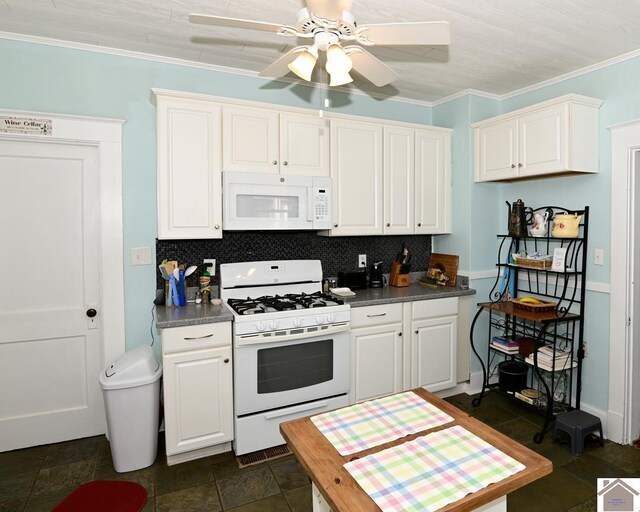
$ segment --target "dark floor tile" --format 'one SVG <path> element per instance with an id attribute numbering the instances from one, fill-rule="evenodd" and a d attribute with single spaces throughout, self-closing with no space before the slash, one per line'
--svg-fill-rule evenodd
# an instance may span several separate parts
<path id="1" fill-rule="evenodd" d="M 42 463 L 46 456 L 48 445 L 0 453 L 0 478 L 17 473 L 24 473 L 40 469 Z"/>
<path id="2" fill-rule="evenodd" d="M 23 512 L 27 501 L 26 497 L 21 499 L 12 500 L 6 501 L 0 501 L 0 512 Z"/>
<path id="3" fill-rule="evenodd" d="M 565 512 L 597 512 L 597 496 L 593 496 L 582 503 L 570 508 Z"/>
<path id="4" fill-rule="evenodd" d="M 157 496 L 155 500 L 155 508 L 156 512 L 172 512 L 176 511 L 185 512 L 218 512 L 222 510 L 219 499 L 215 483 L 212 481 L 166 494 Z"/>
<path id="5" fill-rule="evenodd" d="M 611 464 L 604 460 L 594 456 L 592 452 L 577 458 L 570 462 L 562 466 L 563 469 L 578 477 L 596 489 L 598 478 L 630 478 L 632 475 L 620 468 Z"/>
<path id="6" fill-rule="evenodd" d="M 292 512 L 287 502 L 282 494 L 279 494 L 235 508 L 229 509 L 229 512 Z"/>
<path id="7" fill-rule="evenodd" d="M 285 499 L 286 499 L 292 512 L 312 512 L 313 509 L 312 504 L 312 492 L 311 484 L 284 492 Z"/>
<path id="8" fill-rule="evenodd" d="M 151 467 L 124 473 L 117 473 L 113 467 L 104 466 L 96 468 L 95 477 L 96 480 L 106 480 L 125 481 L 136 482 L 144 487 L 149 497 L 153 497 L 155 494 L 155 469 Z"/>
<path id="9" fill-rule="evenodd" d="M 563 466 L 576 458 L 571 453 L 570 446 L 565 444 L 553 443 L 551 436 L 551 434 L 546 434 L 541 444 L 533 442 L 524 443 L 527 447 L 553 462 L 554 469 Z"/>
<path id="10" fill-rule="evenodd" d="M 38 470 L 25 473 L 21 473 L 0 478 L 0 502 L 5 501 L 28 497 L 32 489 L 35 480 L 38 474 Z"/>
<path id="11" fill-rule="evenodd" d="M 538 491 L 531 484 L 514 491 L 507 495 L 507 510 L 521 512 L 561 512 L 564 510 L 561 505 L 553 501 L 551 497 L 545 495 Z"/>
<path id="12" fill-rule="evenodd" d="M 154 468 L 155 474 L 156 496 L 170 493 L 200 484 L 211 482 L 214 478 L 211 466 L 207 459 L 199 459 L 197 460 L 183 463 L 171 466 L 161 466 Z"/>
<path id="13" fill-rule="evenodd" d="M 539 426 L 526 419 L 520 417 L 516 417 L 511 420 L 497 425 L 494 428 L 514 440 L 522 444 L 526 444 L 532 442 L 535 434 L 540 430 Z"/>
<path id="14" fill-rule="evenodd" d="M 488 403 L 477 408 L 471 411 L 470 414 L 479 420 L 495 428 L 499 424 L 512 420 L 514 418 L 514 414 L 508 410 L 501 404 Z"/>
<path id="15" fill-rule="evenodd" d="M 566 510 L 582 503 L 595 495 L 595 488 L 573 474 L 561 468 L 555 468 L 552 473 L 530 484 L 532 489 L 551 499 L 556 505 L 560 507 L 559 510 Z"/>
<path id="16" fill-rule="evenodd" d="M 225 510 L 231 508 L 238 507 L 254 501 L 281 493 L 276 480 L 267 464 L 259 467 L 250 471 L 246 471 L 221 479 L 217 481 L 220 497 Z"/>
<path id="17" fill-rule="evenodd" d="M 219 454 L 209 457 L 209 460 L 212 465 L 215 478 L 218 479 L 235 474 L 241 471 L 252 469 L 250 468 L 239 468 L 237 458 L 233 452 L 228 452 Z"/>
<path id="18" fill-rule="evenodd" d="M 309 478 L 305 471 L 295 458 L 289 458 L 286 460 L 270 464 L 271 469 L 282 491 L 287 491 L 310 484 Z"/>
<path id="19" fill-rule="evenodd" d="M 43 468 L 66 464 L 83 460 L 94 458 L 98 456 L 100 445 L 100 436 L 59 443 L 50 446 L 42 465 Z"/>
<path id="20" fill-rule="evenodd" d="M 71 487 L 47 493 L 36 495 L 32 495 L 28 501 L 24 512 L 49 512 L 66 498 L 76 487 Z"/>
<path id="21" fill-rule="evenodd" d="M 630 445 L 620 445 L 609 441 L 605 441 L 605 446 L 593 449 L 590 453 L 594 456 L 606 461 L 633 474 L 640 472 L 640 450 Z"/>
<path id="22" fill-rule="evenodd" d="M 474 408 L 472 404 L 473 397 L 462 392 L 461 394 L 450 396 L 444 399 L 448 402 L 454 406 L 466 412 L 471 412 Z"/>
<path id="23" fill-rule="evenodd" d="M 145 505 L 140 512 L 154 512 L 156 511 L 155 498 L 153 497 L 148 497 Z M 214 511 L 214 508 L 210 510 Z"/>
<path id="24" fill-rule="evenodd" d="M 40 470 L 33 489 L 33 495 L 41 494 L 77 486 L 93 479 L 95 471 L 96 459 L 89 459 L 65 465 L 59 465 Z"/>

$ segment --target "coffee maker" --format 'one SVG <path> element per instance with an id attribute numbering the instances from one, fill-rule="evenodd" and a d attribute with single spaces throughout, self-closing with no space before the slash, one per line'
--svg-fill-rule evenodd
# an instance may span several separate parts
<path id="1" fill-rule="evenodd" d="M 383 280 L 382 263 L 384 262 L 380 261 L 373 264 L 370 269 L 369 284 L 369 288 L 382 288 L 384 283 Z"/>

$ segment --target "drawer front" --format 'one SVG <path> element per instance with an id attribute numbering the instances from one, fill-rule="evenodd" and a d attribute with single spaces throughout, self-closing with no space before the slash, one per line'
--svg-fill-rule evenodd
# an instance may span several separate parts
<path id="1" fill-rule="evenodd" d="M 351 309 L 351 327 L 355 328 L 402 322 L 402 303 L 395 303 L 393 304 L 386 304 L 373 306 L 357 307 Z"/>
<path id="2" fill-rule="evenodd" d="M 450 298 L 416 301 L 412 302 L 412 319 L 414 320 L 453 315 L 457 315 L 458 309 L 458 297 L 450 297 Z"/>
<path id="3" fill-rule="evenodd" d="M 162 350 L 163 354 L 175 352 L 231 345 L 231 322 L 221 322 L 163 329 L 161 334 L 162 340 Z"/>

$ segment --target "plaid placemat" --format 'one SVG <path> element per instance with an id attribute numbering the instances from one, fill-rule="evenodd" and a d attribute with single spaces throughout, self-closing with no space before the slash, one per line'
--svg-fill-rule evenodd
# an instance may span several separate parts
<path id="1" fill-rule="evenodd" d="M 460 426 L 454 426 L 345 464 L 344 466 L 362 488 L 383 511 L 399 511 L 430 512 L 441 508 L 466 496 L 523 470 L 525 466 Z"/>
<path id="2" fill-rule="evenodd" d="M 408 435 L 439 426 L 451 422 L 453 418 L 414 393 L 410 391 L 360 403 L 312 417 L 312 422 L 327 438 L 341 455 L 348 455 L 392 441 Z"/>

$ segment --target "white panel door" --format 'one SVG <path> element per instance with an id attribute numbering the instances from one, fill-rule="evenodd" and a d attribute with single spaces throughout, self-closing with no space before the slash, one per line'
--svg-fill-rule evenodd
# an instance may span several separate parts
<path id="1" fill-rule="evenodd" d="M 414 135 L 414 130 L 396 127 L 384 127 L 384 221 L 383 230 L 384 234 L 414 234 L 414 170 L 415 166 Z"/>
<path id="2" fill-rule="evenodd" d="M 279 173 L 279 115 L 277 111 L 256 108 L 223 106 L 223 171 L 259 172 L 274 173 Z"/>
<path id="3" fill-rule="evenodd" d="M 474 129 L 476 170 L 475 181 L 486 181 L 515 178 L 518 176 L 518 122 L 516 118 Z"/>
<path id="4" fill-rule="evenodd" d="M 369 235 L 382 234 L 383 166 L 382 158 L 383 130 L 382 125 L 341 120 L 331 120 L 331 175 L 333 179 L 333 210 L 334 224 L 330 235 Z"/>
<path id="5" fill-rule="evenodd" d="M 568 158 L 569 122 L 569 105 L 565 103 L 556 107 L 544 109 L 521 117 L 519 123 L 519 164 L 519 176 L 537 175 L 565 170 L 570 168 Z"/>
<path id="6" fill-rule="evenodd" d="M 456 372 L 457 364 L 457 316 L 449 316 L 417 321 L 412 323 L 411 387 L 423 387 L 432 392 L 450 388 L 457 384 Z"/>
<path id="7" fill-rule="evenodd" d="M 451 186 L 450 135 L 441 132 L 421 131 L 416 131 L 415 171 L 415 234 L 428 234 L 447 233 L 451 232 Z"/>
<path id="8" fill-rule="evenodd" d="M 282 113 L 280 117 L 280 174 L 316 176 L 330 176 L 329 151 L 329 121 L 316 115 L 306 115 Z"/>
<path id="9" fill-rule="evenodd" d="M 231 347 L 220 347 L 165 355 L 163 360 L 164 382 L 164 396 L 166 431 L 166 450 L 168 456 L 233 440 L 232 364 L 231 359 Z"/>
<path id="10" fill-rule="evenodd" d="M 0 140 L 0 177 L 5 194 L 0 202 L 0 235 L 3 263 L 3 291 L 0 295 L 0 390 L 0 451 L 95 435 L 105 432 L 104 410 L 98 378 L 103 366 L 99 295 L 100 203 L 97 159 L 99 151 L 94 147 L 66 144 Z M 91 308 L 98 313 L 92 319 L 87 316 Z"/>

